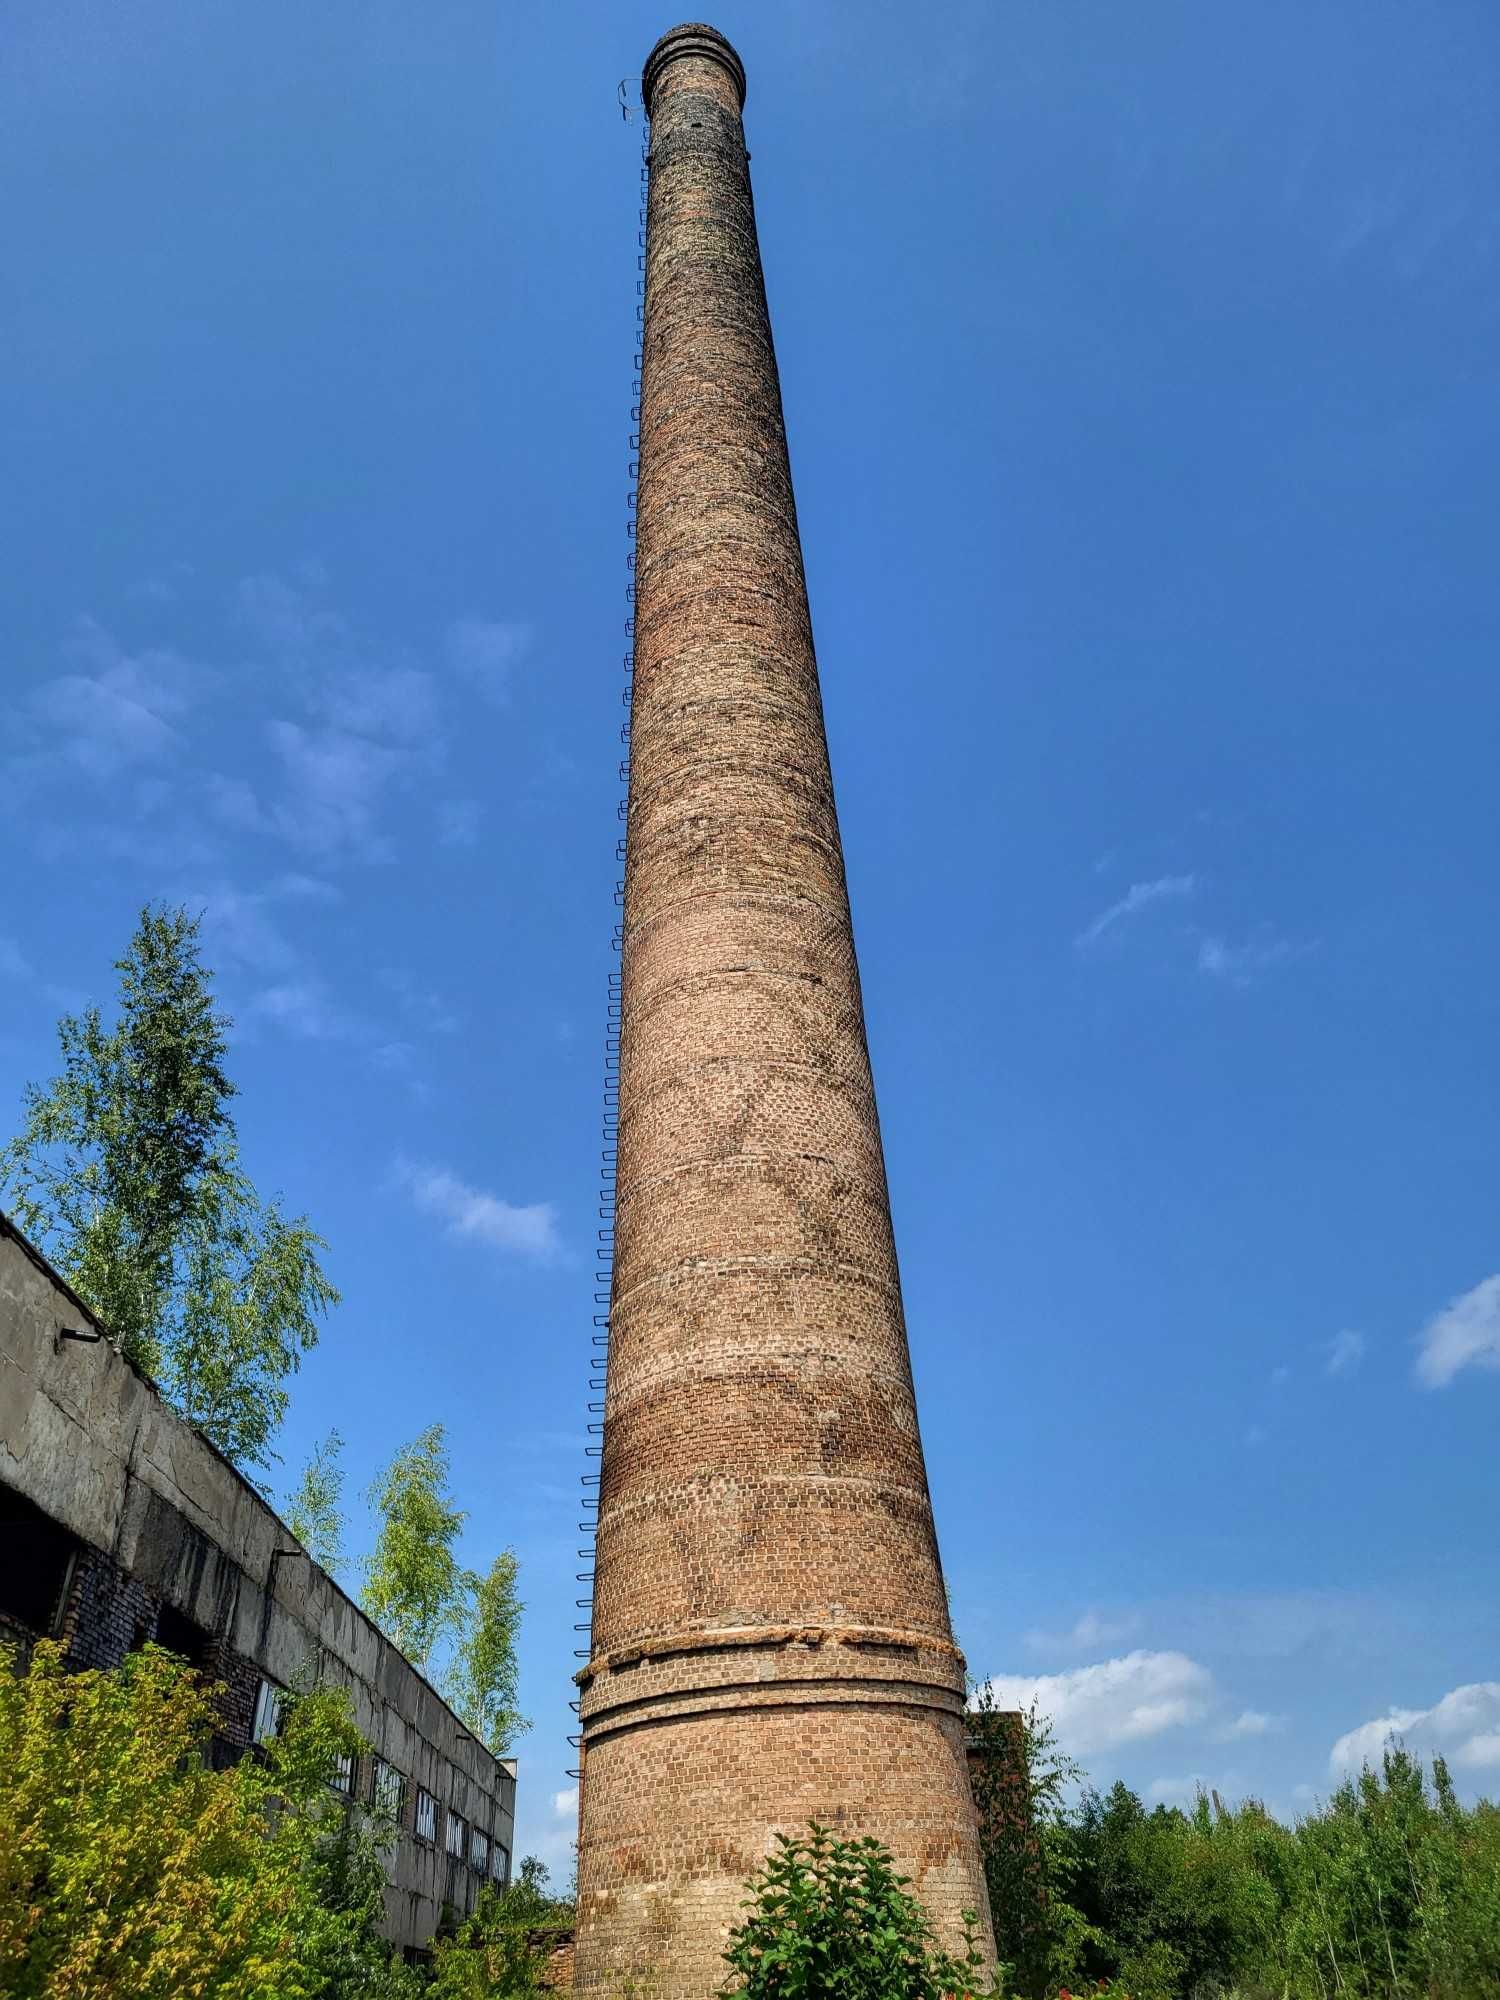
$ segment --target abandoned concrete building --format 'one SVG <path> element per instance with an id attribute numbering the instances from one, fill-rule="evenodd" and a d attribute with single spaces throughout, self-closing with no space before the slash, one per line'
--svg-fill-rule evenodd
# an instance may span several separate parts
<path id="1" fill-rule="evenodd" d="M 400 1833 L 387 1861 L 386 1932 L 408 1951 L 428 1945 L 446 1904 L 459 1915 L 472 1909 L 484 1882 L 509 1880 L 515 1808 L 515 1764 L 492 1757 L 421 1675 L 304 1549 L 243 1475 L 164 1403 L 154 1386 L 116 1351 L 91 1313 L 32 1245 L 0 1215 L 0 1639 L 28 1648 L 40 1636 L 56 1637 L 77 1667 L 111 1667 L 148 1639 L 169 1647 L 226 1687 L 214 1760 L 233 1761 L 274 1731 L 278 1694 L 308 1671 L 350 1690 L 357 1724 L 374 1753 L 339 1775 L 351 1804 L 378 1800 L 396 1812 Z"/>

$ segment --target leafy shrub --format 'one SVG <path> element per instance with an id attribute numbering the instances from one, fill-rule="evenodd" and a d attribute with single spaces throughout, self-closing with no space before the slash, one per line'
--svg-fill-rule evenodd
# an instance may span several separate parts
<path id="1" fill-rule="evenodd" d="M 572 1931 L 573 1907 L 547 1894 L 547 1869 L 530 1856 L 522 1864 L 517 1879 L 505 1888 L 487 1886 L 474 1912 L 435 1948 L 430 1993 L 442 2000 L 518 2000 L 547 1991 L 544 1980 L 548 1962 L 549 1932 L 562 1937 Z"/>
<path id="2" fill-rule="evenodd" d="M 942 1949 L 927 1913 L 908 1892 L 909 1880 L 897 1874 L 889 1851 L 873 1837 L 844 1842 L 814 1821 L 804 1836 L 777 1836 L 776 1850 L 749 1883 L 745 1920 L 733 1930 L 724 1956 L 734 1976 L 722 1991 L 736 2000 L 945 2000 L 945 1996 L 975 1994 L 984 1966 L 972 1917 L 968 1922 L 965 1957 L 959 1962 Z"/>
<path id="3" fill-rule="evenodd" d="M 218 1694 L 169 1653 L 149 1646 L 112 1672 L 65 1672 L 58 1646 L 41 1641 L 25 1674 L 0 1650 L 0 1990 L 11 2000 L 365 2000 L 405 2000 L 419 1989 L 376 1934 L 382 1877 L 374 1838 L 350 1823 L 329 1785 L 338 1758 L 362 1748 L 343 1691 L 317 1690 L 289 1703 L 282 1735 L 264 1764 L 248 1757 L 229 1771 L 214 1771 L 205 1760 Z"/>

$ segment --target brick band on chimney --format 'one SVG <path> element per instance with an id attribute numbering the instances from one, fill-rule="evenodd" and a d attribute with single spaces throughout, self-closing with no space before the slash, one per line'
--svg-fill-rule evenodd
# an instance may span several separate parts
<path id="1" fill-rule="evenodd" d="M 723 1942 L 774 1833 L 821 1822 L 885 1840 L 949 1940 L 986 1902 L 965 1755 L 963 1662 L 952 1640 L 921 1447 L 782 412 L 741 121 L 744 67 L 722 35 L 697 23 L 671 31 L 648 57 L 642 85 L 651 121 L 613 1283 L 590 1660 L 580 1675 L 583 1744 L 576 1985 L 585 1994 L 648 1977 L 655 2000 L 706 2000 L 723 1981 Z"/>

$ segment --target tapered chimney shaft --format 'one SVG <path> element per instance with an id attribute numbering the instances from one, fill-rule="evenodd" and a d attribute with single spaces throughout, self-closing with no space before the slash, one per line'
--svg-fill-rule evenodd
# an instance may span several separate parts
<path id="1" fill-rule="evenodd" d="M 822 1822 L 887 1842 L 949 1939 L 986 1903 L 964 1753 L 964 1668 L 951 1634 L 920 1443 L 778 383 L 741 120 L 745 71 L 721 35 L 699 25 L 677 28 L 653 49 L 644 73 L 650 151 L 613 1284 L 590 1659 L 580 1676 L 583 1749 L 576 1986 L 588 1994 L 643 1975 L 659 2000 L 707 2000 L 723 1980 L 723 1942 L 774 1832 Z"/>

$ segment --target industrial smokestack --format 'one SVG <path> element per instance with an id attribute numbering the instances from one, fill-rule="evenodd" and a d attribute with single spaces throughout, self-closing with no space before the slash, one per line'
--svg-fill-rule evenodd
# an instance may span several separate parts
<path id="1" fill-rule="evenodd" d="M 792 486 L 741 119 L 746 75 L 732 46 L 711 27 L 675 28 L 650 52 L 643 79 L 650 147 L 613 1282 L 589 1662 L 580 1675 L 583 1752 L 576 1982 L 588 1994 L 646 1975 L 658 2000 L 704 2000 L 722 1983 L 724 1939 L 773 1834 L 821 1822 L 886 1841 L 949 1942 L 986 1900 L 965 1757 L 964 1664 L 952 1640 L 920 1441 Z"/>

